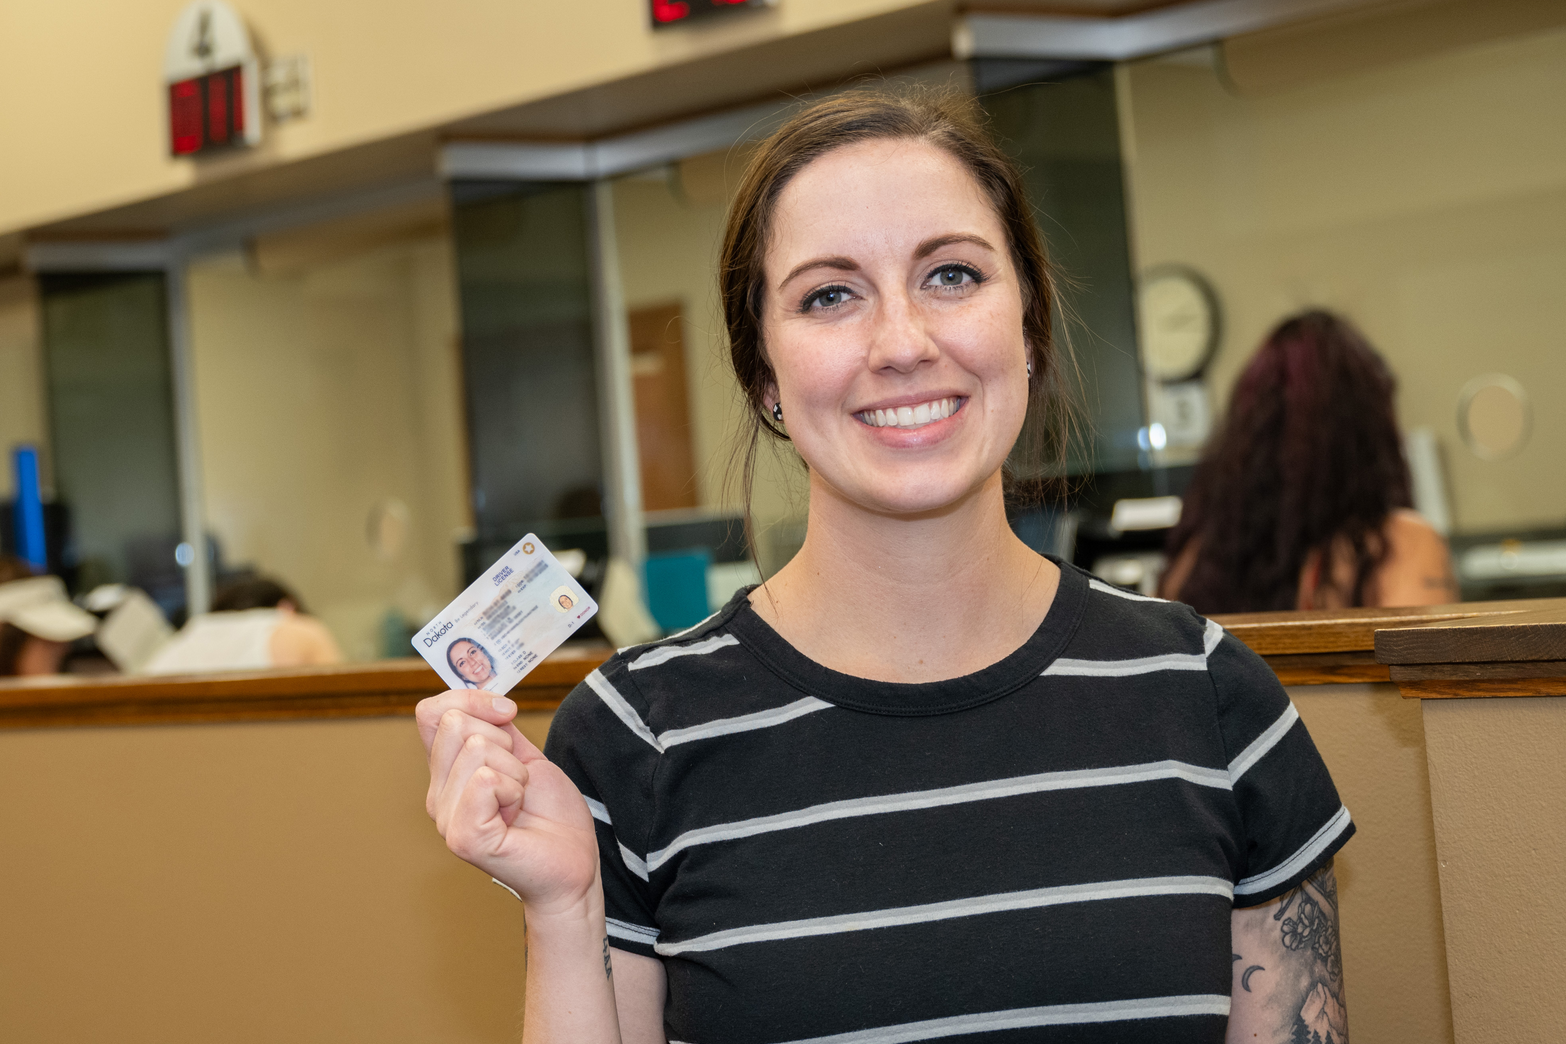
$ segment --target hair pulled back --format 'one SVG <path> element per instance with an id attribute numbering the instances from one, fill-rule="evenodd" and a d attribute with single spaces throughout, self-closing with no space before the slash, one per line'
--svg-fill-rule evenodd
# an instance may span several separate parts
<path id="1" fill-rule="evenodd" d="M 1034 458 L 1023 465 L 1030 479 L 1052 470 L 1044 458 L 1056 454 L 1062 463 L 1071 422 L 1062 363 L 1053 332 L 1056 297 L 1052 272 L 1025 190 L 1020 170 L 988 133 L 977 101 L 953 90 L 922 88 L 860 88 L 831 97 L 799 111 L 755 150 L 747 165 L 730 208 L 719 263 L 719 281 L 733 370 L 745 399 L 747 421 L 738 446 L 747 535 L 751 536 L 750 500 L 757 453 L 763 436 L 786 443 L 788 435 L 773 424 L 762 400 L 775 377 L 767 352 L 763 327 L 766 286 L 764 264 L 779 196 L 793 177 L 814 160 L 836 149 L 878 140 L 921 141 L 953 155 L 975 179 L 1001 221 L 1022 294 L 1023 332 L 1030 362 L 1028 443 Z M 1008 463 L 1008 490 L 1015 493 L 1018 483 Z"/>
<path id="2" fill-rule="evenodd" d="M 1349 602 L 1362 605 L 1366 582 L 1388 553 L 1382 531 L 1392 510 L 1411 506 L 1411 483 L 1394 412 L 1395 379 L 1380 356 L 1348 321 L 1317 309 L 1286 319 L 1270 334 L 1238 379 L 1225 423 L 1193 475 L 1179 523 L 1167 542 L 1171 560 L 1194 539 L 1199 541 L 1192 570 L 1178 593 L 1181 600 L 1206 613 L 1294 609 L 1302 570 L 1313 550 L 1330 563 L 1335 542 L 1345 541 L 1356 561 L 1356 581 Z"/>

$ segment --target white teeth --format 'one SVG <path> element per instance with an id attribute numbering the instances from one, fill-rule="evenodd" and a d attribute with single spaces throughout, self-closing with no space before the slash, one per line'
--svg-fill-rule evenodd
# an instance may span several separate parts
<path id="1" fill-rule="evenodd" d="M 878 427 L 916 428 L 951 416 L 957 411 L 958 401 L 951 397 L 910 406 L 878 409 L 864 412 L 857 415 L 866 424 Z"/>

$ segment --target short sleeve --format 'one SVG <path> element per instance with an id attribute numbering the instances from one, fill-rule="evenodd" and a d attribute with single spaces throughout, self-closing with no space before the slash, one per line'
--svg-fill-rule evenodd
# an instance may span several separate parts
<path id="1" fill-rule="evenodd" d="M 647 709 L 618 658 L 593 673 L 566 697 L 553 719 L 544 750 L 548 759 L 564 771 L 582 793 L 595 820 L 608 932 L 613 947 L 653 958 L 659 932 L 653 912 L 655 905 L 648 886 L 644 844 L 650 832 L 654 807 L 652 786 L 660 752 L 647 724 Z"/>
<path id="2" fill-rule="evenodd" d="M 1306 728 L 1275 674 L 1259 656 L 1227 633 L 1209 655 L 1208 666 L 1217 697 L 1218 724 L 1228 760 L 1228 772 L 1243 826 L 1242 867 L 1235 884 L 1235 906 L 1258 906 L 1290 891 L 1327 862 L 1356 829 Z"/>

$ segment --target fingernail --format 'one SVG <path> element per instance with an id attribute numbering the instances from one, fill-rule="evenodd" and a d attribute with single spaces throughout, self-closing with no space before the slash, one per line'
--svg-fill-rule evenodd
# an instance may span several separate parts
<path id="1" fill-rule="evenodd" d="M 492 706 L 496 711 L 509 716 L 515 714 L 517 710 L 516 704 L 507 697 L 499 696 L 492 698 Z"/>

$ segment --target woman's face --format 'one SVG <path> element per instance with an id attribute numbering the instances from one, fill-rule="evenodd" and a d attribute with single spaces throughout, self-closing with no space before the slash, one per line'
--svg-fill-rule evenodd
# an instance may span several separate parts
<path id="1" fill-rule="evenodd" d="M 464 640 L 454 644 L 452 648 L 452 662 L 459 676 L 475 686 L 481 686 L 493 677 L 493 669 L 488 657 L 474 643 Z"/>
<path id="2" fill-rule="evenodd" d="M 766 406 L 780 400 L 787 431 L 818 482 L 865 509 L 895 515 L 935 512 L 963 499 L 996 476 L 1024 424 L 1028 393 L 1022 300 L 1003 225 L 977 183 L 959 161 L 940 149 L 916 141 L 877 141 L 836 149 L 801 169 L 780 195 L 765 261 L 764 340 L 777 381 Z"/>

